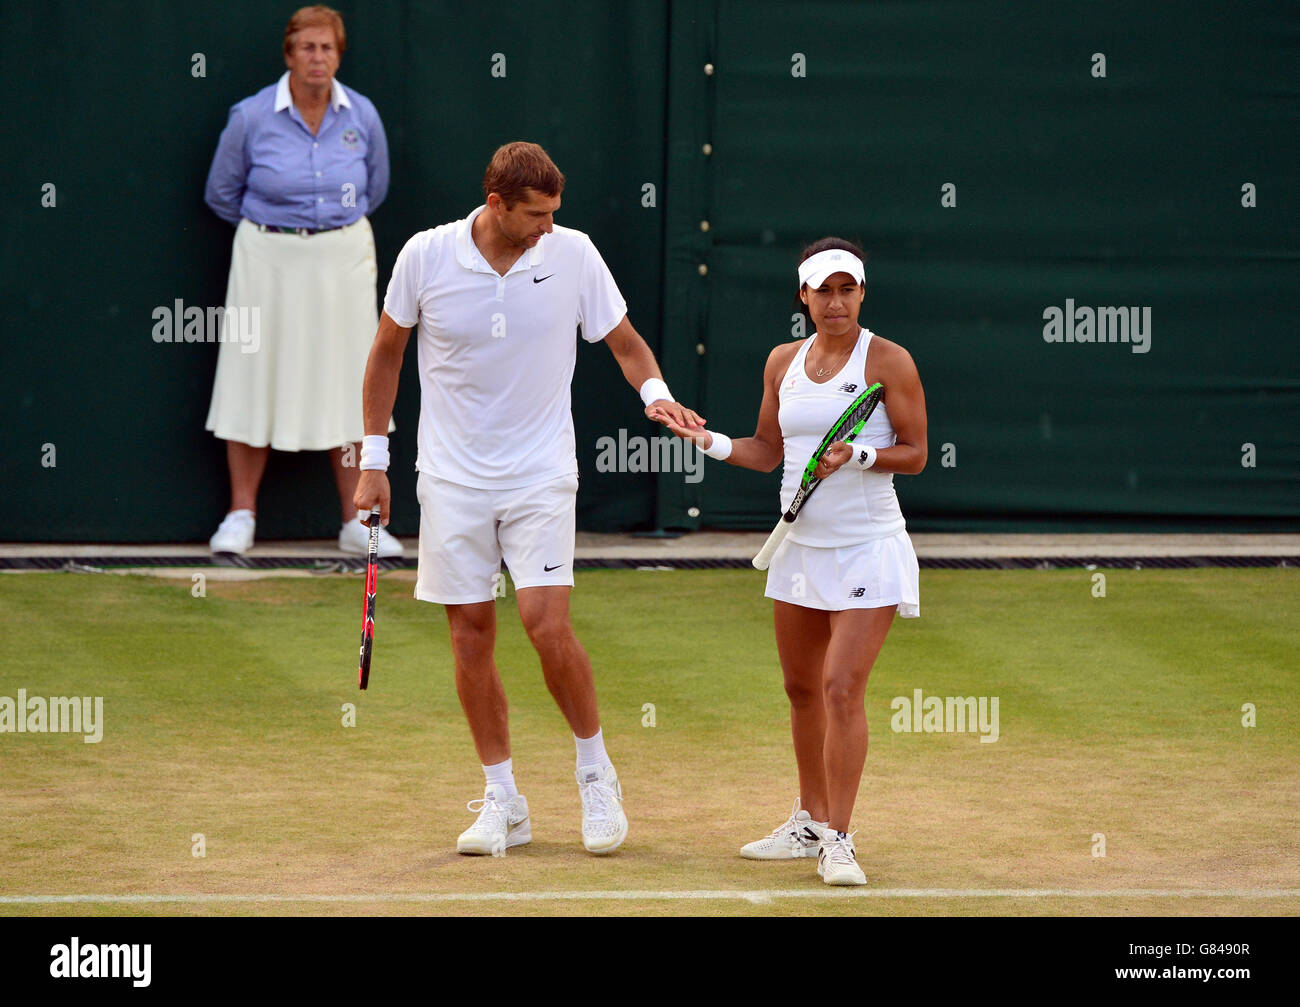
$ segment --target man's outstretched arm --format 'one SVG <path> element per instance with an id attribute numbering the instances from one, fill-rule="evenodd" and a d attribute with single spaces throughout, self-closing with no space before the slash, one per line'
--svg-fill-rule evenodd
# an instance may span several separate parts
<path id="1" fill-rule="evenodd" d="M 647 381 L 657 381 L 659 393 L 666 393 L 667 389 L 652 351 L 625 316 L 605 337 L 604 341 L 614 355 L 626 379 L 641 394 Z M 680 427 L 691 429 L 703 429 L 705 421 L 692 410 L 666 396 L 650 398 L 646 403 L 645 415 L 661 424 L 670 419 Z M 650 394 L 655 394 L 656 386 L 651 385 Z"/>

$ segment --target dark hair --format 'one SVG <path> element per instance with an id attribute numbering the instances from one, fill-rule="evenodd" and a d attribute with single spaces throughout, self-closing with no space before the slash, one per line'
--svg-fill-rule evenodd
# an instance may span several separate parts
<path id="1" fill-rule="evenodd" d="M 531 189 L 542 195 L 553 197 L 558 195 L 564 190 L 565 178 L 543 148 L 534 143 L 517 141 L 498 147 L 486 170 L 483 182 L 484 199 L 494 191 L 503 199 L 507 210 L 512 209 L 515 204 L 527 198 L 527 190 Z"/>
<path id="2" fill-rule="evenodd" d="M 800 255 L 799 260 L 800 265 L 812 256 L 828 250 L 842 250 L 850 252 L 864 262 L 864 271 L 867 255 L 859 245 L 840 237 L 829 236 L 820 239 L 805 247 Z M 799 296 L 799 292 L 804 288 L 802 283 L 795 295 L 794 306 L 805 318 L 811 326 L 812 320 L 810 312 Z"/>

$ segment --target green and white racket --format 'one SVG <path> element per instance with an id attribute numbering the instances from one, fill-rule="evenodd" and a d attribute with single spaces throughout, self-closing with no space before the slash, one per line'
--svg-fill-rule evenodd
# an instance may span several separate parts
<path id="1" fill-rule="evenodd" d="M 827 433 L 805 466 L 798 491 L 762 548 L 752 561 L 754 567 L 760 570 L 767 569 L 773 556 L 790 530 L 800 511 L 822 480 L 813 475 L 822 457 L 831 445 L 839 441 L 850 443 L 862 429 L 884 395 L 884 385 L 878 382 L 865 389 L 848 407 Z"/>

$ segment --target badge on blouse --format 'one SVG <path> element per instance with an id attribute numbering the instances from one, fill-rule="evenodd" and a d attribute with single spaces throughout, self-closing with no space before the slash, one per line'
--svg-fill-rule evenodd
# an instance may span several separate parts
<path id="1" fill-rule="evenodd" d="M 357 149 L 360 139 L 358 131 L 353 128 L 348 128 L 342 134 L 341 141 L 344 146 L 350 149 Z"/>

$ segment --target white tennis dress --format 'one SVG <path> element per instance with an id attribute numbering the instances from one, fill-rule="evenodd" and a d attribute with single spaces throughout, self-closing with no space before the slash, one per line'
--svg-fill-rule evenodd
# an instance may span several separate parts
<path id="1" fill-rule="evenodd" d="M 800 606 L 828 611 L 896 605 L 901 617 L 919 617 L 919 568 L 889 472 L 860 470 L 850 461 L 822 482 L 804 506 L 769 567 L 765 596 Z M 779 420 L 784 442 L 784 464 L 781 497 L 781 510 L 787 509 L 799 487 L 804 467 L 828 430 L 866 386 L 864 373 L 872 332 L 862 328 L 854 350 L 840 371 L 824 382 L 815 382 L 806 375 L 805 360 L 816 335 L 804 341 L 782 379 L 779 390 Z M 894 446 L 897 437 L 887 412 L 887 392 L 854 442 L 879 449 Z"/>

